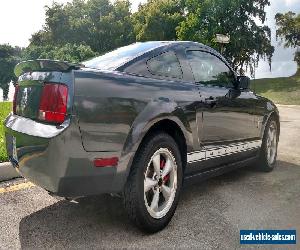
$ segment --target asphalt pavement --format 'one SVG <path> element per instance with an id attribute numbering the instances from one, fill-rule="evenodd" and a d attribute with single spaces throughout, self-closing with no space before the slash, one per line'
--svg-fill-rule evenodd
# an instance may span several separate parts
<path id="1" fill-rule="evenodd" d="M 281 120 L 281 134 L 279 146 L 278 163 L 276 169 L 270 173 L 263 173 L 256 170 L 254 165 L 190 186 L 186 186 L 183 190 L 178 208 L 172 221 L 166 229 L 158 233 L 151 235 L 144 234 L 131 225 L 124 212 L 121 199 L 107 195 L 82 198 L 75 202 L 55 199 L 42 189 L 20 179 L 0 184 L 0 249 L 31 249 L 52 248 L 59 249 L 66 248 L 71 249 L 94 248 L 180 248 L 215 249 L 259 248 L 264 249 L 300 249 L 299 240 L 297 245 L 283 246 L 275 245 L 262 246 L 252 245 L 240 246 L 239 241 L 239 230 L 244 229 L 296 229 L 298 240 L 300 229 L 300 107 L 294 106 L 280 106 Z"/>

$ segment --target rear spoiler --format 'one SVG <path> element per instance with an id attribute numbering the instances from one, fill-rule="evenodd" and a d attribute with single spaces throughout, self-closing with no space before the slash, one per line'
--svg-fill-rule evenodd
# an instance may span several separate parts
<path id="1" fill-rule="evenodd" d="M 27 72 L 41 71 L 43 72 L 56 71 L 65 72 L 74 69 L 78 69 L 82 67 L 84 67 L 84 65 L 80 64 L 75 64 L 67 62 L 54 60 L 40 59 L 36 59 L 38 60 L 30 60 L 21 62 L 16 65 L 14 71 L 15 75 L 18 77 L 23 74 Z"/>

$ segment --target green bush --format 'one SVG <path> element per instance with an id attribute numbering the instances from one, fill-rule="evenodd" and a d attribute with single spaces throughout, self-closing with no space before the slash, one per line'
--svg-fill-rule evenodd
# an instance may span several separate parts
<path id="1" fill-rule="evenodd" d="M 5 139 L 4 130 L 4 126 L 3 124 L 5 119 L 11 111 L 12 109 L 12 103 L 10 102 L 0 102 L 0 162 L 4 162 L 8 160 L 8 158 L 5 146 Z"/>

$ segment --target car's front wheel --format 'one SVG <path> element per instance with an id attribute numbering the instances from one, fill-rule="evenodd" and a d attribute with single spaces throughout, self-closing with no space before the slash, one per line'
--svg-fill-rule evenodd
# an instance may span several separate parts
<path id="1" fill-rule="evenodd" d="M 175 211 L 178 202 L 182 181 L 182 166 L 180 154 L 177 144 L 172 137 L 165 133 L 161 132 L 156 135 L 150 136 L 142 146 L 138 152 L 134 162 L 127 182 L 124 191 L 124 205 L 130 219 L 141 229 L 148 232 L 156 232 L 164 228 L 170 221 Z"/>

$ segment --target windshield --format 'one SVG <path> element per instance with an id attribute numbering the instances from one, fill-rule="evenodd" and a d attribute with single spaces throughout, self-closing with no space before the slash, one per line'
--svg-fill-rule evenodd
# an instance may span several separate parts
<path id="1" fill-rule="evenodd" d="M 145 43 L 135 43 L 127 46 L 121 47 L 115 50 L 98 57 L 92 59 L 84 62 L 82 63 L 87 67 L 92 68 L 109 70 L 113 70 L 121 66 L 127 62 L 133 59 L 139 55 L 158 47 L 162 45 L 164 43 L 160 42 L 147 42 Z"/>

